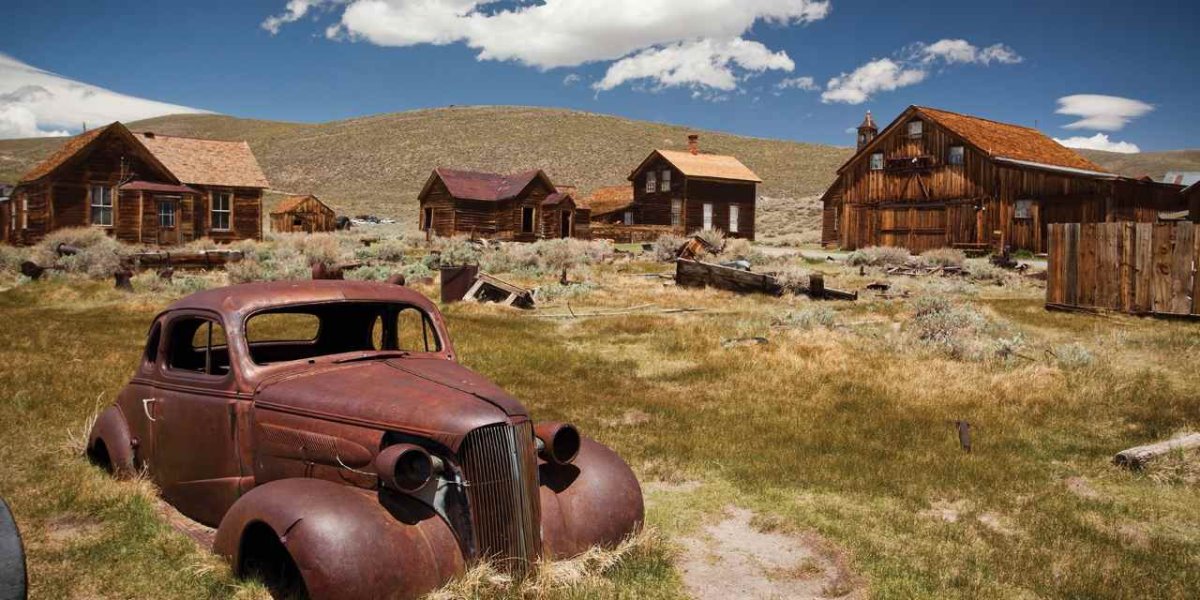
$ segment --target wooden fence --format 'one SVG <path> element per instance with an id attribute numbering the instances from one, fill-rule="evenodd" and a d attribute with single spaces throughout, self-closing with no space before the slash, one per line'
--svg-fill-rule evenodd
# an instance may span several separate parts
<path id="1" fill-rule="evenodd" d="M 1046 304 L 1048 308 L 1116 310 L 1136 314 L 1200 316 L 1200 277 L 1196 277 L 1197 261 L 1200 257 L 1200 238 L 1193 223 L 1123 223 L 1050 224 L 1048 232 L 1048 258 Z"/>

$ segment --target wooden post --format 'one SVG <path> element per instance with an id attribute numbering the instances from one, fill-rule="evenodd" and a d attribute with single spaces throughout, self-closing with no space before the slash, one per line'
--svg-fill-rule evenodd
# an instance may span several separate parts
<path id="1" fill-rule="evenodd" d="M 810 274 L 809 279 L 810 296 L 815 299 L 823 298 L 825 294 L 824 278 L 822 273 L 815 272 Z"/>

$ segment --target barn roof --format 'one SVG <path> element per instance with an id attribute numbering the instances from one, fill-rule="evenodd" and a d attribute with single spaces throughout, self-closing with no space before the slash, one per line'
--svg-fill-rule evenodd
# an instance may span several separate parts
<path id="1" fill-rule="evenodd" d="M 246 141 L 225 141 L 162 135 L 149 132 L 139 132 L 134 136 L 146 147 L 183 182 L 188 184 L 258 188 L 267 188 L 270 184 Z"/>
<path id="2" fill-rule="evenodd" d="M 687 177 L 694 177 L 758 183 L 763 182 L 755 173 L 733 156 L 701 153 L 693 154 L 687 151 L 681 151 L 657 149 L 648 156 L 628 178 L 632 180 L 645 163 L 656 154 L 661 156 Z"/>
<path id="3" fill-rule="evenodd" d="M 1075 170 L 1088 175 L 1110 175 L 1104 168 L 1084 158 L 1072 150 L 1063 146 L 1036 129 L 924 106 L 911 106 L 900 115 L 871 143 L 860 150 L 845 163 L 839 171 L 843 170 L 863 154 L 871 152 L 892 130 L 911 116 L 917 114 L 938 124 L 994 159 L 1005 159 L 1014 164 L 1032 167 L 1054 167 Z"/>
<path id="4" fill-rule="evenodd" d="M 597 215 L 619 211 L 631 205 L 634 199 L 633 186 L 627 185 L 602 187 L 595 190 L 583 205 L 591 209 L 592 215 Z"/>
<path id="5" fill-rule="evenodd" d="M 67 139 L 65 143 L 49 156 L 36 165 L 21 178 L 19 183 L 25 183 L 44 178 L 62 166 L 79 153 L 106 135 L 115 135 L 123 137 L 146 161 L 169 177 L 174 176 L 178 182 L 177 175 L 171 173 L 167 167 L 143 145 L 139 144 L 135 136 L 120 122 L 115 122 L 106 126 L 93 129 Z"/>
<path id="6" fill-rule="evenodd" d="M 286 197 L 277 205 L 271 210 L 270 214 L 274 215 L 281 214 L 285 214 L 293 211 L 308 199 L 311 199 L 323 207 L 329 208 L 314 195 L 308 194 L 306 195 L 291 195 Z"/>
<path id="7" fill-rule="evenodd" d="M 542 170 L 532 170 L 509 175 L 437 167 L 433 173 L 442 180 L 453 197 L 460 199 L 486 201 L 497 201 L 515 198 L 537 177 L 541 177 L 551 188 L 555 187 Z"/>

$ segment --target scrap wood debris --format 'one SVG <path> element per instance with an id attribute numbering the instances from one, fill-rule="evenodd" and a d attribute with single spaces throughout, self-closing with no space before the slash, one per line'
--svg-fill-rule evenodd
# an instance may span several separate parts
<path id="1" fill-rule="evenodd" d="M 572 309 L 568 302 L 567 307 L 567 313 L 558 313 L 550 314 L 542 313 L 529 315 L 536 318 L 558 318 L 563 319 L 619 316 L 649 314 L 677 314 L 681 313 L 710 312 L 705 309 L 688 307 L 666 308 L 659 308 L 654 304 L 646 304 L 611 310 L 599 310 L 588 312 L 578 312 Z"/>

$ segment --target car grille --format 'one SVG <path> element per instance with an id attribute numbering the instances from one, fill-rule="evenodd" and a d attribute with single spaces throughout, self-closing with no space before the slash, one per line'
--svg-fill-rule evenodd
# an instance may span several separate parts
<path id="1" fill-rule="evenodd" d="M 537 463 L 531 422 L 527 421 L 519 424 L 501 424 L 482 427 L 471 432 L 463 442 L 461 453 L 467 484 L 467 491 L 478 556 L 496 561 L 499 568 L 514 574 L 526 574 L 540 554 L 540 510 L 538 496 Z"/>

